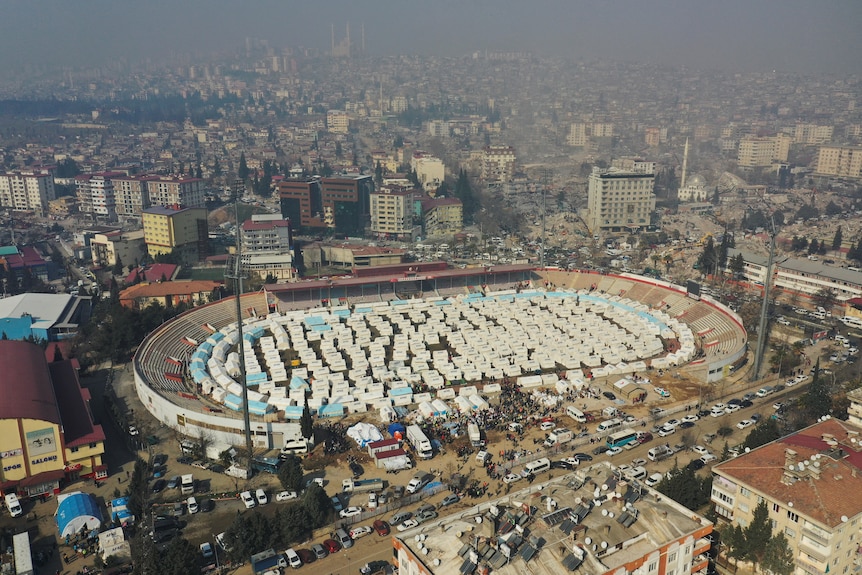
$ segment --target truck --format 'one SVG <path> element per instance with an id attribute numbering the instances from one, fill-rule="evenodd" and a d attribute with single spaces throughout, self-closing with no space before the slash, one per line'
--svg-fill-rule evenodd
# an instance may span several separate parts
<path id="1" fill-rule="evenodd" d="M 544 443 L 545 447 L 550 447 L 567 443 L 573 439 L 573 432 L 567 429 L 561 428 L 556 428 L 549 433 Z"/>
<path id="2" fill-rule="evenodd" d="M 429 439 L 419 427 L 420 426 L 414 424 L 407 427 L 406 432 L 406 436 L 408 441 L 419 458 L 424 459 L 429 459 L 433 457 L 433 450 Z"/>
<path id="3" fill-rule="evenodd" d="M 288 563 L 286 557 L 281 553 L 277 553 L 271 548 L 251 556 L 250 561 L 253 571 L 256 575 L 264 573 L 268 571 L 288 568 Z"/>
<path id="4" fill-rule="evenodd" d="M 13 543 L 15 567 L 15 575 L 33 575 L 35 574 L 32 558 L 30 540 L 28 531 L 13 535 Z"/>
<path id="5" fill-rule="evenodd" d="M 194 479 L 192 474 L 186 474 L 181 477 L 181 491 L 182 495 L 192 495 L 194 492 Z"/>
<path id="6" fill-rule="evenodd" d="M 235 465 L 231 465 L 225 470 L 225 474 L 229 476 L 234 477 L 241 479 L 248 479 L 250 476 L 249 470 L 239 466 Z"/>
<path id="7" fill-rule="evenodd" d="M 352 492 L 359 493 L 373 491 L 382 491 L 384 488 L 384 481 L 379 478 L 374 478 L 359 480 L 348 478 L 342 481 L 342 491 L 347 493 Z"/>
<path id="8" fill-rule="evenodd" d="M 484 445 L 484 441 L 482 439 L 482 434 L 477 424 L 475 423 L 470 423 L 468 426 L 468 434 L 472 447 L 480 447 Z"/>

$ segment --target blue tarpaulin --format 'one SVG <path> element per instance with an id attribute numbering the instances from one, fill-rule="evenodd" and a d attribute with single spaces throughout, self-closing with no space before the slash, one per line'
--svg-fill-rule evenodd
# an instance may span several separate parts
<path id="1" fill-rule="evenodd" d="M 403 436 L 406 430 L 405 426 L 400 423 L 396 422 L 389 425 L 387 429 L 390 436 L 394 436 L 396 432 L 400 432 Z"/>

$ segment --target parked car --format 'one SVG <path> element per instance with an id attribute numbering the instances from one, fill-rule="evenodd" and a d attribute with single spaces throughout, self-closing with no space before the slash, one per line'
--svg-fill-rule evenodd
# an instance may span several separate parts
<path id="1" fill-rule="evenodd" d="M 409 519 L 397 526 L 397 530 L 400 532 L 406 531 L 415 527 L 420 524 L 414 519 Z"/>
<path id="2" fill-rule="evenodd" d="M 279 502 L 289 501 L 298 497 L 297 493 L 294 491 L 280 491 L 276 496 L 276 501 Z"/>
<path id="3" fill-rule="evenodd" d="M 372 532 L 372 527 L 368 526 L 361 526 L 351 529 L 349 532 L 350 537 L 353 539 L 357 539 L 366 536 Z"/>
<path id="4" fill-rule="evenodd" d="M 681 429 L 689 429 L 694 427 L 695 423 L 691 421 L 682 421 L 678 427 Z"/>
<path id="5" fill-rule="evenodd" d="M 297 549 L 296 552 L 300 558 L 303 564 L 308 564 L 313 563 L 316 559 L 316 555 L 309 549 Z"/>
<path id="6" fill-rule="evenodd" d="M 180 481 L 180 477 L 179 475 L 175 475 L 170 478 L 167 483 L 167 488 L 171 489 L 175 489 L 179 487 Z"/>
<path id="7" fill-rule="evenodd" d="M 736 412 L 740 410 L 741 409 L 740 405 L 734 404 L 730 404 L 726 406 L 725 410 L 728 414 Z"/>
<path id="8" fill-rule="evenodd" d="M 152 493 L 158 493 L 162 491 L 165 487 L 167 482 L 163 479 L 157 479 L 153 484 L 152 489 Z"/>
<path id="9" fill-rule="evenodd" d="M 441 507 L 450 505 L 459 502 L 460 498 L 457 494 L 453 493 L 443 498 L 440 504 Z"/>
<path id="10" fill-rule="evenodd" d="M 214 557 L 214 550 L 211 543 L 205 542 L 200 544 L 200 550 L 201 554 L 205 560 L 210 559 Z"/>
<path id="11" fill-rule="evenodd" d="M 264 505 L 268 503 L 268 498 L 265 491 L 260 488 L 255 491 L 255 497 L 258 505 Z"/>
<path id="12" fill-rule="evenodd" d="M 740 405 L 741 408 L 747 408 L 753 406 L 753 402 L 750 400 L 743 400 L 741 404 Z"/>
<path id="13" fill-rule="evenodd" d="M 762 415 L 759 413 L 755 413 L 750 416 L 750 419 L 756 423 L 760 421 L 762 419 Z"/>
<path id="14" fill-rule="evenodd" d="M 594 458 L 590 455 L 585 453 L 576 453 L 572 456 L 580 461 L 592 461 L 593 459 Z"/>
<path id="15" fill-rule="evenodd" d="M 388 562 L 383 560 L 376 560 L 365 564 L 359 569 L 360 575 L 371 575 L 383 571 L 392 564 Z"/>
<path id="16" fill-rule="evenodd" d="M 326 539 L 323 543 L 323 545 L 330 554 L 338 552 L 342 547 L 338 541 L 334 539 Z"/>
<path id="17" fill-rule="evenodd" d="M 653 487 L 659 483 L 662 479 L 662 475 L 659 473 L 653 473 L 645 480 L 646 486 Z"/>
<path id="18" fill-rule="evenodd" d="M 411 518 L 413 514 L 409 511 L 402 511 L 395 514 L 391 519 L 391 524 L 398 525 Z"/>
<path id="19" fill-rule="evenodd" d="M 681 418 L 682 423 L 683 422 L 696 422 L 699 420 L 699 416 L 694 414 L 690 414 Z"/>
<path id="20" fill-rule="evenodd" d="M 608 456 L 614 456 L 620 453 L 622 453 L 623 449 L 622 447 L 613 447 L 609 449 L 606 452 Z"/>
<path id="21" fill-rule="evenodd" d="M 699 445 L 695 445 L 690 449 L 694 452 L 702 456 L 708 453 L 709 453 L 709 451 L 706 447 Z"/>
<path id="22" fill-rule="evenodd" d="M 600 455 L 608 451 L 608 449 L 609 449 L 607 445 L 600 445 L 595 448 L 592 450 L 593 455 Z"/>
<path id="23" fill-rule="evenodd" d="M 376 533 L 380 536 L 385 536 L 390 534 L 390 526 L 386 521 L 378 519 L 373 522 L 372 527 Z"/>
<path id="24" fill-rule="evenodd" d="M 438 517 L 438 512 L 431 510 L 425 510 L 417 513 L 416 518 L 417 522 L 421 523 L 432 520 Z"/>
<path id="25" fill-rule="evenodd" d="M 503 477 L 503 481 L 506 485 L 507 484 L 513 483 L 518 481 L 522 478 L 520 477 L 522 476 L 515 474 L 510 473 Z"/>
<path id="26" fill-rule="evenodd" d="M 315 555 L 316 559 L 322 559 L 328 556 L 329 552 L 327 550 L 322 544 L 316 543 L 311 546 L 311 552 Z"/>
<path id="27" fill-rule="evenodd" d="M 609 391 L 602 392 L 602 394 L 605 398 L 606 398 L 612 401 L 613 401 L 617 400 L 615 394 Z"/>
<path id="28" fill-rule="evenodd" d="M 343 518 L 353 517 L 362 513 L 362 508 L 357 506 L 351 506 L 339 512 L 339 516 Z"/>
<path id="29" fill-rule="evenodd" d="M 744 419 L 737 424 L 737 428 L 742 429 L 744 429 L 751 426 L 755 424 L 756 423 L 752 420 L 748 419 Z"/>
<path id="30" fill-rule="evenodd" d="M 693 471 L 697 471 L 701 469 L 705 466 L 705 463 L 700 459 L 694 459 L 688 464 L 688 468 L 692 470 Z"/>
<path id="31" fill-rule="evenodd" d="M 247 510 L 253 508 L 257 505 L 256 504 L 255 500 L 250 491 L 245 491 L 240 494 L 241 499 Z"/>

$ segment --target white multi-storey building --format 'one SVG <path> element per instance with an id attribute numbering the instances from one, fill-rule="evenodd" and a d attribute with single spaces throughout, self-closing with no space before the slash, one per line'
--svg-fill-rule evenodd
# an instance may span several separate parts
<path id="1" fill-rule="evenodd" d="M 12 208 L 18 210 L 32 210 L 42 215 L 48 212 L 48 203 L 56 198 L 53 174 L 46 172 L 13 172 L 0 175 L 0 206 Z"/>
<path id="2" fill-rule="evenodd" d="M 487 146 L 483 149 L 482 162 L 482 179 L 486 182 L 505 182 L 511 180 L 514 173 L 516 158 L 514 147 L 509 146 Z"/>
<path id="3" fill-rule="evenodd" d="M 347 112 L 342 110 L 329 110 L 327 113 L 326 126 L 328 131 L 334 133 L 348 133 L 349 129 L 349 117 Z"/>
<path id="4" fill-rule="evenodd" d="M 82 174 L 75 177 L 76 191 L 79 212 L 89 215 L 95 219 L 111 222 L 117 222 L 116 203 L 112 178 L 124 176 L 119 172 L 102 172 L 100 173 Z"/>
<path id="5" fill-rule="evenodd" d="M 775 163 L 786 162 L 788 157 L 790 145 L 792 141 L 791 137 L 785 134 L 768 137 L 746 136 L 739 141 L 738 156 L 738 166 L 742 168 L 770 167 Z"/>
<path id="6" fill-rule="evenodd" d="M 370 214 L 371 224 L 370 229 L 372 233 L 379 237 L 388 238 L 406 239 L 411 238 L 414 230 L 413 219 L 413 205 L 414 199 L 413 190 L 396 186 L 382 186 L 370 195 Z"/>
<path id="7" fill-rule="evenodd" d="M 206 207 L 204 187 L 204 181 L 196 178 L 166 176 L 146 180 L 150 206 L 175 206 L 180 205 L 184 207 Z"/>
<path id="8" fill-rule="evenodd" d="M 588 226 L 595 233 L 601 230 L 615 232 L 630 231 L 650 225 L 651 214 L 655 210 L 654 175 L 625 171 L 613 168 L 604 170 L 595 166 L 588 179 Z"/>
<path id="9" fill-rule="evenodd" d="M 291 223 L 276 214 L 261 214 L 252 216 L 251 220 L 246 220 L 241 227 L 242 239 L 242 266 L 250 273 L 254 273 L 264 278 L 270 276 L 282 281 L 290 281 L 296 279 L 296 272 L 293 260 Z"/>
<path id="10" fill-rule="evenodd" d="M 792 128 L 794 143 L 803 144 L 823 144 L 832 140 L 834 131 L 834 126 L 807 124 L 798 124 Z"/>
<path id="11" fill-rule="evenodd" d="M 441 159 L 422 153 L 416 153 L 411 160 L 411 166 L 416 173 L 418 179 L 424 190 L 429 191 L 435 190 L 443 183 L 445 176 L 445 167 Z"/>
<path id="12" fill-rule="evenodd" d="M 862 147 L 856 146 L 821 146 L 819 150 L 816 170 L 816 174 L 831 176 L 853 178 L 862 178 Z"/>

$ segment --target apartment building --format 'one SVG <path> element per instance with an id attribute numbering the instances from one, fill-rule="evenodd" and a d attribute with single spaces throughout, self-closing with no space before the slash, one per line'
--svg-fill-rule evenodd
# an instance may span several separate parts
<path id="1" fill-rule="evenodd" d="M 792 128 L 793 142 L 799 144 L 823 144 L 832 140 L 834 131 L 834 126 L 807 124 L 798 124 Z"/>
<path id="2" fill-rule="evenodd" d="M 124 266 L 135 265 L 144 260 L 147 254 L 147 249 L 143 230 L 96 233 L 90 240 L 93 265 L 100 267 L 113 267 L 118 261 Z"/>
<path id="3" fill-rule="evenodd" d="M 379 238 L 412 239 L 414 230 L 413 219 L 413 211 L 414 193 L 412 189 L 396 186 L 383 186 L 371 194 L 370 217 L 371 223 L 370 232 Z"/>
<path id="4" fill-rule="evenodd" d="M 142 211 L 150 207 L 150 200 L 147 182 L 158 179 L 158 176 L 122 176 L 112 178 L 115 201 L 115 209 L 118 218 L 122 220 L 131 218 L 134 219 L 140 218 Z"/>
<path id="5" fill-rule="evenodd" d="M 481 163 L 482 169 L 481 168 L 482 179 L 486 182 L 505 182 L 511 180 L 514 173 L 516 158 L 514 147 L 498 145 L 500 146 L 486 146 L 483 150 Z"/>
<path id="6" fill-rule="evenodd" d="M 712 501 L 717 519 L 717 527 L 728 524 L 746 526 L 751 522 L 755 509 L 762 500 L 766 503 L 774 534 L 783 532 L 794 555 L 796 575 L 845 574 L 858 571 L 862 562 L 859 551 L 862 540 L 862 426 L 830 418 L 713 467 Z M 857 418 L 860 410 L 858 389 L 852 407 Z"/>
<path id="7" fill-rule="evenodd" d="M 820 146 L 815 173 L 819 175 L 852 178 L 862 178 L 862 147 L 858 146 Z"/>
<path id="8" fill-rule="evenodd" d="M 738 157 L 738 167 L 743 168 L 750 168 L 769 167 L 776 163 L 787 161 L 792 138 L 784 133 L 767 137 L 746 136 L 739 140 Z"/>
<path id="9" fill-rule="evenodd" d="M 152 257 L 162 254 L 173 253 L 178 254 L 181 262 L 186 265 L 190 265 L 202 260 L 208 255 L 208 233 L 207 212 L 205 208 L 192 208 L 155 206 L 142 211 L 142 221 L 145 241 L 148 253 Z"/>
<path id="10" fill-rule="evenodd" d="M 102 172 L 98 173 L 82 174 L 75 177 L 76 194 L 79 212 L 83 214 L 88 214 L 94 219 L 109 222 L 116 222 L 117 218 L 113 179 L 125 175 L 120 172 Z"/>
<path id="11" fill-rule="evenodd" d="M 204 181 L 198 178 L 184 177 L 161 176 L 152 178 L 145 178 L 150 206 L 169 206 L 180 205 L 190 208 L 204 208 L 206 204 L 204 185 Z"/>
<path id="12" fill-rule="evenodd" d="M 475 504 L 468 517 L 456 513 L 393 536 L 394 555 L 401 575 L 448 575 L 479 573 L 502 575 L 582 573 L 586 575 L 698 575 L 707 573 L 713 523 L 639 483 L 630 481 L 606 461 L 590 466 L 588 471 L 579 471 L 493 499 Z"/>
<path id="13" fill-rule="evenodd" d="M 588 215 L 587 222 L 593 234 L 601 230 L 615 232 L 632 231 L 649 225 L 652 213 L 655 209 L 654 175 L 620 170 L 615 168 L 604 170 L 595 166 L 588 180 Z"/>
<path id="14" fill-rule="evenodd" d="M 290 222 L 274 214 L 261 214 L 252 216 L 251 220 L 247 220 L 241 225 L 242 243 L 242 265 L 249 273 L 253 273 L 263 278 L 272 276 L 281 281 L 293 281 L 296 277 L 293 259 L 293 243 Z"/>
<path id="15" fill-rule="evenodd" d="M 580 123 L 571 123 L 567 137 L 567 145 L 578 147 L 586 146 L 588 139 L 588 135 L 587 124 L 578 122 Z"/>
<path id="16" fill-rule="evenodd" d="M 411 160 L 411 167 L 416 173 L 418 181 L 425 191 L 434 191 L 441 185 L 445 177 L 445 167 L 442 160 L 424 152 L 415 152 Z"/>
<path id="17" fill-rule="evenodd" d="M 19 171 L 0 174 L 0 206 L 25 211 L 33 211 L 41 215 L 48 213 L 49 203 L 56 198 L 53 175 L 49 172 L 36 171 L 30 172 Z"/>
<path id="18" fill-rule="evenodd" d="M 326 122 L 327 130 L 332 133 L 348 133 L 349 129 L 349 117 L 346 111 L 340 110 L 329 110 L 327 113 Z"/>
<path id="19" fill-rule="evenodd" d="M 428 198 L 421 201 L 425 232 L 426 237 L 434 237 L 445 236 L 460 232 L 463 227 L 463 205 L 460 199 L 454 198 Z"/>

